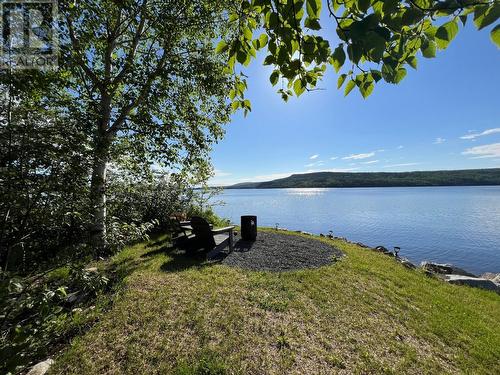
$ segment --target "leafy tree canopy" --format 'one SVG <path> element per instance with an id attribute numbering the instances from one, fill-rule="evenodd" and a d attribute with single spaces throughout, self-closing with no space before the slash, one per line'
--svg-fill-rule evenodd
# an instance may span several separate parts
<path id="1" fill-rule="evenodd" d="M 217 51 L 227 56 L 229 69 L 234 70 L 237 62 L 247 67 L 259 49 L 266 48 L 268 53 L 264 61 L 264 65 L 272 65 L 274 69 L 269 78 L 273 86 L 282 80 L 282 86 L 278 91 L 285 101 L 292 95 L 300 96 L 304 91 L 314 89 L 330 64 L 338 74 L 338 88 L 342 88 L 347 96 L 356 86 L 364 98 L 371 94 L 376 83 L 382 80 L 396 85 L 407 75 L 407 67 L 417 68 L 418 57 L 434 58 L 438 50 L 444 50 L 459 32 L 460 24 L 465 25 L 471 18 L 478 31 L 493 24 L 500 17 L 500 2 L 496 0 L 277 0 L 244 0 L 231 7 L 229 20 L 238 31 L 230 38 L 221 40 L 217 46 Z M 250 102 L 244 99 L 246 83 L 242 74 L 231 92 L 234 109 L 242 108 L 246 111 L 250 110 Z M 337 38 L 332 38 L 321 31 L 326 22 L 334 22 Z M 500 24 L 496 24 L 490 31 L 492 41 L 500 48 Z"/>
<path id="2" fill-rule="evenodd" d="M 106 212 L 106 172 L 109 163 L 119 163 L 137 171 L 146 170 L 155 162 L 172 170 L 193 171 L 202 179 L 209 175 L 208 153 L 212 143 L 222 138 L 223 132 L 221 125 L 229 121 L 229 108 L 226 100 L 232 77 L 225 69 L 225 63 L 220 55 L 214 54 L 213 39 L 225 35 L 227 27 L 223 17 L 224 9 L 219 3 L 205 0 L 186 1 L 171 0 L 112 1 L 88 0 L 65 3 L 60 6 L 62 54 L 62 70 L 68 73 L 68 88 L 81 109 L 80 115 L 94 131 L 91 195 L 92 205 L 95 209 L 93 235 L 96 244 L 104 244 Z"/>

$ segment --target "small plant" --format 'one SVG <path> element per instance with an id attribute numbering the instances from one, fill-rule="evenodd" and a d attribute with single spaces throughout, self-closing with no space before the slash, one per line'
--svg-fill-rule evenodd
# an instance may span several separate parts
<path id="1" fill-rule="evenodd" d="M 141 240 L 149 240 L 149 236 L 148 233 L 159 223 L 156 219 L 149 222 L 139 224 L 122 222 L 117 217 L 112 217 L 108 229 L 107 240 L 111 251 L 115 252 L 121 249 L 127 244 Z"/>
<path id="2" fill-rule="evenodd" d="M 108 283 L 109 283 L 109 279 L 104 275 L 98 272 L 97 268 L 89 268 L 75 267 L 70 270 L 70 276 L 72 280 L 73 287 L 79 291 L 85 293 L 91 293 L 95 295 L 104 290 Z"/>
<path id="3" fill-rule="evenodd" d="M 63 305 L 67 296 L 66 287 L 62 286 L 54 288 L 49 288 L 35 281 L 31 283 L 22 279 L 13 277 L 0 284 L 0 315 L 2 322 L 0 336 L 0 373 L 19 372 L 28 365 L 35 358 L 43 356 L 47 351 L 49 344 L 63 332 L 66 320 L 66 316 Z"/>
<path id="4" fill-rule="evenodd" d="M 286 332 L 282 331 L 281 332 L 277 339 L 277 346 L 279 350 L 288 349 L 290 349 L 291 346 L 286 336 Z"/>

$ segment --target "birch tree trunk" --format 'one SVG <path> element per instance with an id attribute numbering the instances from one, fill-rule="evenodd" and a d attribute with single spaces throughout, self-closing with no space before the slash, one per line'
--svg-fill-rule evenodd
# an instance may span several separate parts
<path id="1" fill-rule="evenodd" d="M 90 229 L 91 243 L 98 251 L 104 250 L 107 246 L 106 235 L 106 178 L 108 163 L 110 142 L 107 140 L 99 140 L 95 150 L 90 192 L 91 196 L 92 218 L 92 224 Z"/>

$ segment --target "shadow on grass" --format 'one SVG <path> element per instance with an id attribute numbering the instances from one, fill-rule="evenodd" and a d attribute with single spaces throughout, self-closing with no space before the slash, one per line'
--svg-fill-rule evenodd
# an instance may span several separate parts
<path id="1" fill-rule="evenodd" d="M 170 259 L 161 266 L 160 269 L 165 272 L 181 272 L 185 270 L 193 268 L 198 269 L 212 266 L 221 262 L 230 254 L 226 251 L 222 251 L 212 256 L 208 257 L 207 258 L 208 252 L 202 249 L 194 250 L 192 249 L 184 250 L 177 248 L 170 248 L 163 251 L 168 251 L 168 255 Z"/>
<path id="2" fill-rule="evenodd" d="M 222 262 L 226 257 L 230 255 L 229 249 L 227 248 L 207 258 L 207 252 L 202 250 L 184 250 L 177 248 L 169 247 L 171 248 L 165 248 L 155 251 L 156 252 L 161 251 L 167 253 L 171 258 L 160 267 L 161 270 L 167 272 L 181 272 L 188 269 L 193 268 L 199 269 L 204 267 L 208 267 Z M 240 239 L 235 242 L 233 249 L 234 252 L 247 252 L 251 250 L 254 243 L 253 241 L 247 241 Z M 152 252 L 142 255 L 147 256 Z"/>
<path id="3" fill-rule="evenodd" d="M 241 239 L 239 239 L 234 245 L 234 251 L 239 252 L 246 252 L 250 251 L 253 245 L 254 245 L 254 241 L 248 241 Z"/>
<path id="4" fill-rule="evenodd" d="M 165 244 L 169 242 L 170 242 L 170 237 L 165 237 L 167 238 L 160 239 L 153 241 L 152 241 L 146 245 L 146 248 L 148 248 L 160 246 Z"/>

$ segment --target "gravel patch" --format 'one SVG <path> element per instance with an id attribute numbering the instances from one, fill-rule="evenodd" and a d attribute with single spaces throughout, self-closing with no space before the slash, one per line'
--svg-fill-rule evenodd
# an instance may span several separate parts
<path id="1" fill-rule="evenodd" d="M 263 271 L 287 271 L 314 268 L 332 264 L 336 258 L 343 256 L 341 251 L 327 244 L 311 238 L 270 232 L 258 232 L 257 238 L 255 242 L 244 241 L 238 236 L 235 237 L 235 242 L 234 251 L 225 257 L 221 263 L 232 266 L 250 270 Z"/>

